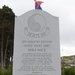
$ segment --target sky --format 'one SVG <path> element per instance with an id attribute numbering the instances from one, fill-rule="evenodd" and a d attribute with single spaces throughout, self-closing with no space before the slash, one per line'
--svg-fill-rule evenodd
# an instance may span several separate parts
<path id="1" fill-rule="evenodd" d="M 59 26 L 60 40 L 60 52 L 61 56 L 64 56 L 75 55 L 75 0 L 40 0 L 44 2 L 41 6 L 44 11 L 46 11 L 52 15 L 55 16 L 59 17 Z M 0 0 L 0 7 L 1 9 L 3 5 L 7 5 L 8 6 L 12 9 L 16 16 L 20 16 L 26 12 L 30 10 L 33 10 L 34 8 L 34 0 Z"/>

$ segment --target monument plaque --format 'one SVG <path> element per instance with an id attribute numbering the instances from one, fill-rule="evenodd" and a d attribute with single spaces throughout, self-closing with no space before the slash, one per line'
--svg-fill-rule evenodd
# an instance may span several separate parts
<path id="1" fill-rule="evenodd" d="M 59 75 L 61 74 L 60 69 L 61 71 L 60 66 L 60 55 L 59 38 L 59 19 L 57 17 L 53 16 L 46 12 L 42 10 L 32 10 L 30 11 L 29 11 L 21 16 L 17 17 L 16 16 L 15 23 L 15 31 L 14 44 L 14 48 L 13 65 L 13 75 Z"/>

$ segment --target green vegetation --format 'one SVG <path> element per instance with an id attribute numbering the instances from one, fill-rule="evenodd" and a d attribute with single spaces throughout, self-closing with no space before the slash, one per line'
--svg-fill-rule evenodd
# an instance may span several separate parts
<path id="1" fill-rule="evenodd" d="M 71 55 L 73 56 L 64 56 L 60 58 L 72 60 L 72 57 L 75 57 L 75 55 Z"/>
<path id="2" fill-rule="evenodd" d="M 0 75 L 12 75 L 12 67 L 10 65 L 8 69 L 0 69 Z"/>
<path id="3" fill-rule="evenodd" d="M 5 69 L 8 69 L 9 65 L 12 63 L 13 53 L 13 46 L 14 32 L 14 21 L 15 15 L 12 10 L 12 9 L 7 6 L 4 5 L 0 10 L 0 69 L 4 69 L 6 71 Z M 11 62 L 10 60 L 11 57 Z"/>
<path id="4" fill-rule="evenodd" d="M 62 75 L 75 75 L 75 67 L 70 67 L 72 68 L 64 68 L 62 71 Z"/>

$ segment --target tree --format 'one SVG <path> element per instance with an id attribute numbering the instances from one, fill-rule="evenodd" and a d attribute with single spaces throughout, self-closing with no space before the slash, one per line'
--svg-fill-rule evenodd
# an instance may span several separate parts
<path id="1" fill-rule="evenodd" d="M 10 56 L 12 58 L 13 49 L 13 45 L 14 33 L 14 21 L 15 15 L 12 10 L 12 9 L 4 5 L 2 9 L 0 9 L 0 67 L 3 68 L 8 68 L 8 67 L 10 63 Z"/>

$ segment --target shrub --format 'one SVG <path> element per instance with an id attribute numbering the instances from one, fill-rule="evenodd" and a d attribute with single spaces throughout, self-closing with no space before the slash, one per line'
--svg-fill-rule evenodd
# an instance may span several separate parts
<path id="1" fill-rule="evenodd" d="M 0 69 L 0 75 L 12 75 L 12 67 L 11 66 L 7 69 Z"/>
<path id="2" fill-rule="evenodd" d="M 75 68 L 71 67 L 73 68 L 68 68 L 64 69 L 64 75 L 75 75 Z"/>

